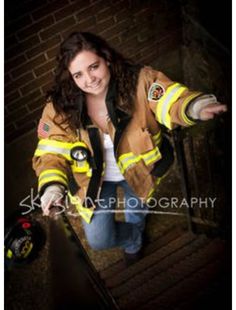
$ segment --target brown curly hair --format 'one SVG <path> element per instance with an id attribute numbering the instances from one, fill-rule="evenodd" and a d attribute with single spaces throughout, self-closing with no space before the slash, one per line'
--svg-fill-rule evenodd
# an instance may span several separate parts
<path id="1" fill-rule="evenodd" d="M 58 115 L 62 115 L 66 117 L 62 118 L 74 128 L 78 128 L 83 126 L 83 115 L 86 111 L 85 96 L 75 83 L 68 69 L 70 63 L 78 53 L 84 50 L 88 50 L 92 51 L 110 63 L 111 78 L 115 81 L 119 98 L 116 103 L 116 105 L 126 111 L 127 113 L 132 114 L 133 110 L 136 87 L 140 66 L 135 64 L 130 60 L 123 57 L 120 53 L 116 51 L 102 38 L 94 34 L 87 32 L 75 32 L 70 34 L 68 38 L 63 41 L 60 47 L 60 51 L 57 57 L 58 64 L 55 71 L 54 85 L 47 95 L 47 101 L 51 100 Z"/>

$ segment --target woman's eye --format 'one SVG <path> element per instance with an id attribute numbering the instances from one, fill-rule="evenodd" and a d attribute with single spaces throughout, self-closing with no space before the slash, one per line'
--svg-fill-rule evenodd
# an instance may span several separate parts
<path id="1" fill-rule="evenodd" d="M 77 79 L 81 77 L 81 74 L 79 73 L 77 74 L 76 75 L 75 73 L 74 78 Z"/>
<path id="2" fill-rule="evenodd" d="M 91 70 L 96 70 L 98 68 L 98 64 L 94 64 L 96 65 L 91 66 Z"/>

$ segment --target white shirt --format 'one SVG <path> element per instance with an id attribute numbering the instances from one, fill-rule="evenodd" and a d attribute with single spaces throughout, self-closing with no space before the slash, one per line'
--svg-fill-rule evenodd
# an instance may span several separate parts
<path id="1" fill-rule="evenodd" d="M 114 146 L 109 134 L 103 134 L 104 140 L 105 166 L 104 177 L 105 182 L 106 181 L 112 181 L 117 182 L 123 180 L 124 180 L 124 178 L 120 171 L 115 159 L 114 154 Z"/>

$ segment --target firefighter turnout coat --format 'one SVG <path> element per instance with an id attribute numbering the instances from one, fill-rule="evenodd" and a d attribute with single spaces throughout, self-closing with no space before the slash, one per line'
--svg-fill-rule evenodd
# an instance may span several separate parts
<path id="1" fill-rule="evenodd" d="M 186 111 L 189 104 L 203 95 L 199 92 L 189 90 L 186 86 L 171 80 L 162 73 L 149 67 L 144 67 L 140 69 L 137 85 L 134 111 L 132 117 L 114 104 L 118 98 L 114 84 L 111 80 L 106 98 L 106 103 L 109 116 L 108 121 L 108 128 L 109 134 L 114 144 L 114 152 L 118 166 L 126 181 L 139 198 L 146 202 L 152 195 L 162 176 L 168 169 L 173 158 L 172 146 L 163 138 L 161 129 L 162 125 L 170 129 L 180 126 L 190 126 L 195 123 L 187 116 Z M 102 183 L 104 167 L 103 156 L 103 133 L 89 118 L 86 126 L 75 131 L 66 123 L 58 125 L 62 116 L 56 115 L 53 105 L 50 101 L 45 107 L 38 128 L 39 142 L 33 158 L 33 167 L 38 177 L 38 190 L 41 195 L 47 186 L 55 183 L 62 184 L 68 189 L 72 183 L 73 191 L 70 197 L 77 198 L 77 210 L 81 211 L 85 207 L 95 206 L 95 202 L 99 195 L 99 189 Z M 89 223 L 92 213 L 83 216 Z M 72 149 L 77 153 L 78 160 L 74 160 Z M 85 201 L 89 201 L 89 205 L 85 205 Z"/>

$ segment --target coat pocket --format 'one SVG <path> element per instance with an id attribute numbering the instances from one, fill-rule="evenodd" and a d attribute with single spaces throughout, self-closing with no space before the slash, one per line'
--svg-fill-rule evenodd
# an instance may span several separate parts
<path id="1" fill-rule="evenodd" d="M 135 155 L 139 155 L 147 152 L 151 150 L 155 147 L 153 141 L 149 132 L 147 128 L 143 129 L 141 128 L 137 128 L 139 129 L 134 130 L 131 135 L 128 136 L 128 140 L 130 147 L 130 148 Z"/>

